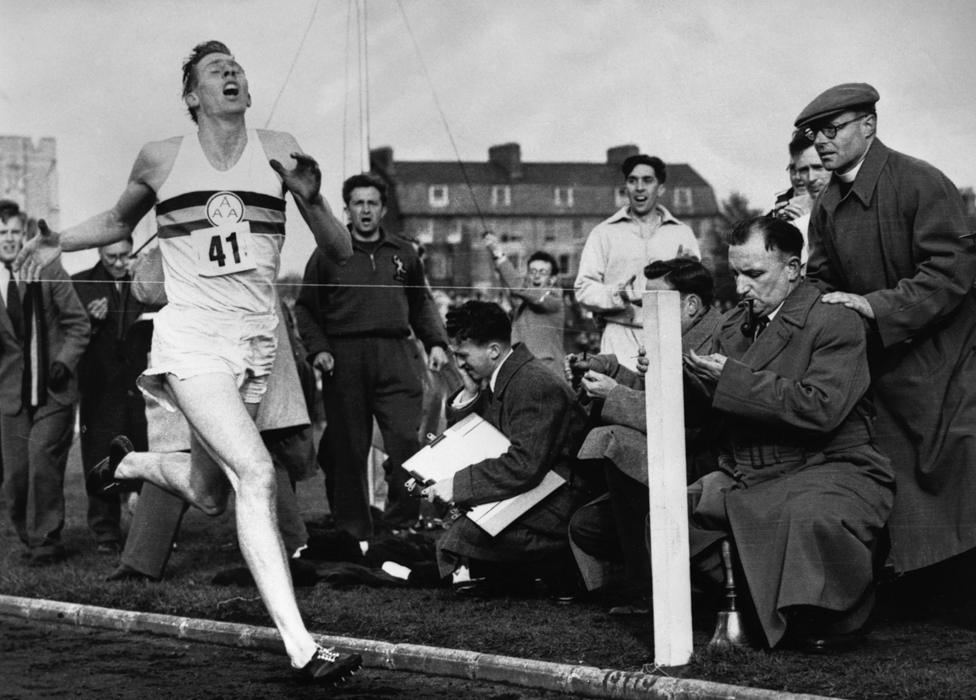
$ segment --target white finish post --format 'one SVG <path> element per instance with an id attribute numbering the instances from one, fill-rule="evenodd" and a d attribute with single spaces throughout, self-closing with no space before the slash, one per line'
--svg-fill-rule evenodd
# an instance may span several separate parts
<path id="1" fill-rule="evenodd" d="M 692 636 L 687 494 L 679 293 L 674 291 L 648 291 L 643 294 L 644 340 L 649 366 L 645 379 L 651 558 L 653 593 L 654 657 L 657 666 L 680 666 L 689 662 L 693 649 Z"/>

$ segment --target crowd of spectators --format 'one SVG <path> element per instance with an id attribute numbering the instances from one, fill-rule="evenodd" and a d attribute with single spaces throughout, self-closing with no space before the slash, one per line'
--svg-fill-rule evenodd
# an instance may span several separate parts
<path id="1" fill-rule="evenodd" d="M 563 603 L 595 590 L 609 590 L 613 614 L 646 614 L 650 593 L 646 398 L 642 299 L 646 291 L 678 292 L 683 364 L 691 570 L 703 603 L 712 604 L 726 577 L 722 545 L 729 547 L 758 645 L 819 651 L 847 648 L 861 640 L 883 569 L 901 575 L 976 547 L 974 447 L 976 366 L 976 260 L 959 191 L 936 168 L 887 148 L 878 138 L 877 92 L 869 84 L 853 83 L 830 87 L 799 112 L 788 147 L 790 184 L 766 215 L 735 222 L 726 236 L 739 304 L 722 314 L 693 232 L 661 204 L 668 171 L 659 157 L 636 154 L 621 165 L 628 202 L 587 237 L 572 293 L 563 290 L 556 258 L 536 250 L 518 271 L 492 231 L 482 237 L 504 290 L 499 302 L 428 287 L 420 247 L 384 226 L 388 185 L 374 174 L 355 175 L 342 187 L 352 255 L 317 248 L 309 260 L 293 306 L 282 306 L 274 367 L 256 420 L 276 471 L 276 519 L 294 581 L 313 579 L 315 558 L 360 560 L 386 537 L 422 538 L 431 546 L 385 570 L 416 585 L 453 585 L 458 595 L 510 594 L 542 585 Z M 12 266 L 28 236 L 29 220 L 14 202 L 0 202 L 0 472 L 6 511 L 31 567 L 63 562 L 64 472 L 78 404 L 92 546 L 113 561 L 109 579 L 161 579 L 183 513 L 192 501 L 156 484 L 106 480 L 101 472 L 118 434 L 128 436 L 127 451 L 190 452 L 191 432 L 136 388 L 146 367 L 164 271 L 151 254 L 134 258 L 131 237 L 101 246 L 95 266 L 69 279 L 58 262 L 36 283 L 19 277 Z M 508 445 L 433 483 L 421 483 L 403 466 L 434 434 L 476 415 L 503 435 Z M 331 515 L 309 531 L 297 509 L 295 482 L 321 477 Z M 528 503 L 499 533 L 486 531 L 472 509 L 511 498 Z M 374 451 L 380 451 L 387 503 L 374 502 Z M 122 530 L 120 512 L 131 504 L 134 515 L 128 537 Z M 583 309 L 586 322 L 567 333 L 567 319 Z M 325 422 L 317 446 L 313 437 L 317 415 Z M 653 394 L 663 412 L 675 398 Z"/>

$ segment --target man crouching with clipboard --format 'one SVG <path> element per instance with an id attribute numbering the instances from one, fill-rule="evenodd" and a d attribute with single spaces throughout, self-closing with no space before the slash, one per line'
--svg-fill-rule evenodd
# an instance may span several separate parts
<path id="1" fill-rule="evenodd" d="M 494 303 L 470 301 L 447 314 L 447 330 L 464 385 L 448 402 L 448 419 L 452 424 L 475 412 L 505 436 L 511 444 L 500 456 L 483 460 L 460 469 L 453 476 L 427 487 L 423 493 L 429 499 L 452 503 L 462 512 L 478 505 L 500 501 L 528 493 L 541 484 L 550 470 L 566 481 L 493 537 L 467 516 L 457 518 L 436 545 L 440 575 L 447 576 L 463 565 L 469 566 L 472 576 L 485 578 L 476 592 L 503 594 L 530 590 L 535 578 L 559 584 L 555 593 L 566 593 L 566 583 L 577 579 L 569 548 L 567 529 L 570 516 L 589 496 L 590 491 L 576 467 L 575 455 L 585 433 L 585 416 L 567 383 L 520 344 L 511 345 L 511 322 L 503 309 Z"/>

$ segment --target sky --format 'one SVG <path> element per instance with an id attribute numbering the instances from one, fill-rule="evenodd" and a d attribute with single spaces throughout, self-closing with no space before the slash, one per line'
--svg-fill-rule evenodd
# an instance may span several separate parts
<path id="1" fill-rule="evenodd" d="M 490 145 L 518 141 L 525 161 L 604 161 L 607 147 L 631 143 L 670 162 L 690 163 L 715 189 L 720 200 L 739 190 L 756 206 L 770 206 L 774 192 L 786 188 L 787 145 L 797 113 L 822 90 L 841 82 L 869 82 L 880 91 L 878 134 L 887 145 L 935 164 L 959 186 L 976 186 L 976 5 L 969 0 L 753 1 L 681 0 L 366 0 L 365 5 L 369 146 L 391 146 L 398 160 L 454 160 L 485 161 Z M 57 138 L 61 226 L 74 224 L 111 206 L 122 191 L 136 155 L 145 142 L 194 131 L 181 103 L 180 64 L 195 43 L 214 38 L 227 43 L 247 72 L 253 98 L 248 125 L 288 131 L 323 165 L 325 198 L 340 212 L 342 178 L 360 170 L 364 139 L 361 133 L 356 0 L 0 0 L 4 31 L 0 47 L 0 134 Z M 300 271 L 313 245 L 309 231 L 300 223 L 291 227 L 283 255 L 283 271 Z M 93 263 L 93 252 L 65 256 L 69 271 Z"/>

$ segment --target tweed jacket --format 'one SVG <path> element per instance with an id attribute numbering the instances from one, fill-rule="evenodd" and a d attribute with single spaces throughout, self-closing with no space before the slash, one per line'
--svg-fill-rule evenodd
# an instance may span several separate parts
<path id="1" fill-rule="evenodd" d="M 458 471 L 453 480 L 454 502 L 464 507 L 505 499 L 529 490 L 538 484 L 549 470 L 554 470 L 568 480 L 572 477 L 572 466 L 582 435 L 585 417 L 578 405 L 568 384 L 555 376 L 521 344 L 516 344 L 511 355 L 501 365 L 491 397 L 484 391 L 469 405 L 460 410 L 449 409 L 448 420 L 454 422 L 473 412 L 478 413 L 507 437 L 511 443 L 509 449 L 497 458 L 484 460 Z"/>

